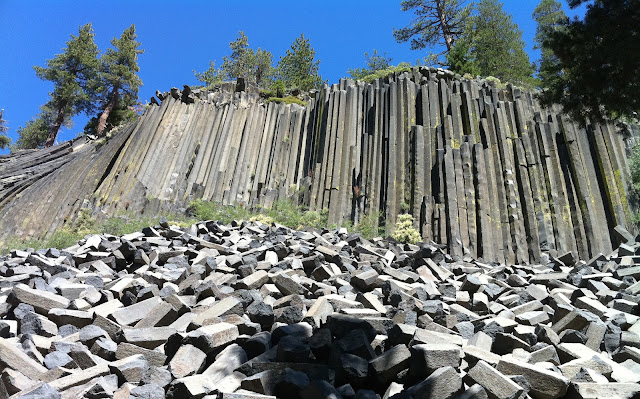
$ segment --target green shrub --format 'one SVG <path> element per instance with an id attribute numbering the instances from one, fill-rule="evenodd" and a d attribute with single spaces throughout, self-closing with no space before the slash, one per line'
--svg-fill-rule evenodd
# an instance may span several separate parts
<path id="1" fill-rule="evenodd" d="M 111 217 L 102 222 L 102 224 L 98 227 L 101 233 L 109 234 L 119 236 L 139 231 L 146 227 L 157 224 L 157 219 L 153 220 L 150 218 L 136 219 L 132 219 L 122 216 L 117 217 Z"/>
<path id="2" fill-rule="evenodd" d="M 54 248 L 63 249 L 74 245 L 84 237 L 87 233 L 85 231 L 81 232 L 73 231 L 66 227 L 56 230 L 48 239 L 22 238 L 13 237 L 5 241 L 0 251 L 1 254 L 5 254 L 15 249 L 24 250 L 28 248 L 39 249 Z"/>
<path id="3" fill-rule="evenodd" d="M 370 211 L 370 212 L 362 216 L 359 223 L 353 227 L 353 231 L 361 234 L 365 239 L 370 239 L 384 235 L 384 228 L 380 226 L 381 212 L 376 212 Z"/>
<path id="4" fill-rule="evenodd" d="M 301 225 L 303 227 L 309 227 L 318 229 L 325 228 L 328 223 L 328 210 L 322 210 L 320 211 L 305 211 L 302 216 Z"/>
<path id="5" fill-rule="evenodd" d="M 66 248 L 72 246 L 76 244 L 87 234 L 92 234 L 86 231 L 75 231 L 65 228 L 56 230 L 46 241 L 44 241 L 41 245 L 42 248 L 56 248 L 61 249 Z"/>
<path id="6" fill-rule="evenodd" d="M 631 188 L 636 192 L 640 192 L 640 144 L 636 144 L 632 149 L 632 153 L 629 159 L 629 165 L 631 177 L 631 184 L 632 182 Z"/>
<path id="7" fill-rule="evenodd" d="M 277 201 L 269 208 L 253 211 L 237 205 L 232 206 L 222 205 L 218 203 L 200 200 L 193 201 L 189 206 L 188 213 L 199 220 L 216 220 L 225 223 L 229 223 L 234 220 L 240 220 L 259 221 L 266 224 L 276 223 L 292 229 L 299 229 L 304 227 L 319 228 L 323 228 L 327 226 L 328 215 L 327 211 L 308 211 L 289 200 L 282 199 Z"/>
<path id="8" fill-rule="evenodd" d="M 377 79 L 383 78 L 390 75 L 395 73 L 398 74 L 411 71 L 411 64 L 404 62 L 406 63 L 401 63 L 396 66 L 392 66 L 388 68 L 375 71 L 374 73 L 364 76 L 361 80 L 365 82 L 369 83 Z"/>
<path id="9" fill-rule="evenodd" d="M 492 76 L 489 76 L 485 78 L 485 81 L 490 84 L 490 85 L 499 89 L 503 89 L 506 88 L 506 84 L 502 83 L 500 79 Z"/>
<path id="10" fill-rule="evenodd" d="M 286 88 L 284 83 L 282 80 L 278 79 L 269 86 L 269 88 L 262 89 L 261 96 L 268 98 L 272 97 L 281 98 L 285 96 Z"/>
<path id="11" fill-rule="evenodd" d="M 317 211 L 308 211 L 289 200 L 277 200 L 271 208 L 253 212 L 239 205 L 224 205 L 210 201 L 196 200 L 191 203 L 187 211 L 187 215 L 175 214 L 164 215 L 168 220 L 170 225 L 176 225 L 180 227 L 189 227 L 198 221 L 213 220 L 228 224 L 235 220 L 244 220 L 259 221 L 266 224 L 276 223 L 294 229 L 299 229 L 304 227 L 325 228 L 328 222 L 328 214 L 327 210 Z M 89 209 L 81 209 L 74 222 L 58 229 L 47 239 L 17 238 L 9 238 L 0 249 L 1 253 L 7 253 L 14 249 L 65 248 L 74 245 L 88 235 L 93 234 L 109 234 L 119 236 L 139 231 L 146 227 L 157 225 L 160 215 L 142 217 L 131 212 L 110 217 L 99 223 L 91 217 Z"/>
<path id="12" fill-rule="evenodd" d="M 420 234 L 413 226 L 413 217 L 409 214 L 403 214 L 398 216 L 398 220 L 395 227 L 392 237 L 399 242 L 415 244 L 422 241 Z"/>
<path id="13" fill-rule="evenodd" d="M 253 215 L 249 210 L 239 205 L 223 205 L 215 202 L 200 200 L 194 200 L 190 205 L 187 211 L 188 214 L 194 217 L 198 220 L 210 220 L 219 221 L 225 224 L 230 223 L 235 220 L 248 220 Z"/>
<path id="14" fill-rule="evenodd" d="M 631 183 L 628 188 L 629 190 L 628 200 L 630 208 L 634 209 L 638 209 L 640 204 L 640 144 L 637 144 L 633 147 L 631 155 L 629 158 L 629 163 Z M 632 218 L 631 222 L 636 229 L 636 230 L 640 230 L 640 212 L 636 211 L 632 211 Z"/>
<path id="15" fill-rule="evenodd" d="M 268 103 L 271 102 L 281 103 L 283 102 L 287 104 L 297 104 L 302 106 L 306 106 L 308 104 L 307 103 L 294 96 L 288 96 L 283 98 L 279 97 L 269 97 L 266 102 Z"/>
<path id="16" fill-rule="evenodd" d="M 84 208 L 79 210 L 77 218 L 70 224 L 69 228 L 73 231 L 78 232 L 88 230 L 95 226 L 95 219 L 91 215 L 91 210 Z"/>
<path id="17" fill-rule="evenodd" d="M 261 94 L 260 92 L 261 97 L 266 98 L 278 97 L 276 92 L 274 90 L 270 89 L 262 89 Z"/>
<path id="18" fill-rule="evenodd" d="M 304 227 L 319 228 L 324 228 L 328 222 L 328 213 L 325 211 L 308 211 L 289 200 L 279 200 L 274 203 L 270 209 L 266 209 L 264 210 L 267 216 L 271 217 L 277 223 L 293 229 L 300 229 Z"/>
<path id="19" fill-rule="evenodd" d="M 3 245 L 0 249 L 0 254 L 6 254 L 15 249 L 23 250 L 29 248 L 34 248 L 38 249 L 44 247 L 42 240 L 31 238 L 24 239 L 24 238 L 11 237 L 5 241 Z"/>

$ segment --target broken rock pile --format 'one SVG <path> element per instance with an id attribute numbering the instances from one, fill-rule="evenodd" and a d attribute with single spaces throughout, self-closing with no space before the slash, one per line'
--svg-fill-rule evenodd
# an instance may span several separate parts
<path id="1" fill-rule="evenodd" d="M 0 262 L 0 398 L 274 398 L 556 398 L 632 398 L 640 395 L 640 327 L 638 312 L 640 288 L 639 243 L 623 228 L 615 229 L 623 243 L 615 252 L 578 262 L 570 253 L 557 258 L 546 256 L 542 265 L 498 265 L 471 259 L 453 259 L 434 244 L 414 246 L 378 239 L 369 241 L 346 231 L 293 231 L 283 227 L 243 222 L 224 226 L 210 220 L 182 229 L 161 220 L 159 226 L 123 236 L 94 235 L 65 250 L 14 251 Z"/>

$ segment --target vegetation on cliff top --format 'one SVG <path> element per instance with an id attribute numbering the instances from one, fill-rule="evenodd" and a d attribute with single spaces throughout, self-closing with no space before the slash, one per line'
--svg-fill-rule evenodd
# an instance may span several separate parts
<path id="1" fill-rule="evenodd" d="M 10 138 L 7 135 L 8 127 L 6 123 L 6 121 L 3 117 L 4 111 L 4 109 L 0 109 L 0 149 L 4 149 L 9 146 L 10 142 Z"/>
<path id="2" fill-rule="evenodd" d="M 403 0 L 400 4 L 402 11 L 412 11 L 416 17 L 410 24 L 403 28 L 394 29 L 393 35 L 398 42 L 405 42 L 410 41 L 412 50 L 432 48 L 438 45 L 444 46 L 445 50 L 433 59 L 437 60 L 441 55 L 448 55 L 454 47 L 457 40 L 464 34 L 472 8 L 470 4 L 465 6 L 466 0 Z"/>
<path id="3" fill-rule="evenodd" d="M 131 25 L 122 34 L 120 38 L 112 38 L 111 43 L 113 48 L 107 50 L 100 60 L 99 68 L 96 79 L 92 83 L 92 91 L 94 107 L 100 114 L 92 119 L 85 128 L 85 134 L 95 134 L 99 137 L 103 137 L 107 130 L 119 125 L 136 117 L 132 106 L 137 103 L 138 89 L 143 84 L 137 73 L 139 72 L 138 55 L 145 52 L 139 48 L 141 44 L 137 40 L 135 26 Z"/>
<path id="4" fill-rule="evenodd" d="M 91 23 L 80 27 L 77 36 L 72 35 L 63 51 L 46 61 L 46 67 L 34 66 L 37 76 L 44 80 L 53 82 L 54 88 L 47 103 L 41 106 L 40 112 L 25 125 L 17 130 L 19 138 L 11 148 L 16 149 L 23 149 L 53 146 L 59 130 L 63 126 L 70 126 L 72 116 L 82 113 L 93 117 L 85 128 L 85 133 L 104 135 L 107 129 L 121 124 L 135 117 L 134 107 L 138 101 L 138 87 L 143 84 L 137 74 L 139 70 L 137 58 L 143 51 L 139 49 L 140 43 L 136 41 L 135 25 L 128 27 L 119 39 L 114 38 L 111 43 L 114 48 L 107 50 L 100 58 L 98 48 L 94 41 L 94 33 Z"/>
<path id="5" fill-rule="evenodd" d="M 393 35 L 398 42 L 410 42 L 412 49 L 429 51 L 417 64 L 445 66 L 461 75 L 476 76 L 489 76 L 527 88 L 542 88 L 541 98 L 545 104 L 558 103 L 579 122 L 607 118 L 637 118 L 640 107 L 640 71 L 640 10 L 637 0 L 567 0 L 570 7 L 587 4 L 585 18 L 568 20 L 558 0 L 541 0 L 533 15 L 537 25 L 534 45 L 542 53 L 537 66 L 531 63 L 525 51 L 521 31 L 499 0 L 402 0 L 399 8 L 415 16 L 406 26 L 394 30 Z M 39 78 L 54 83 L 49 99 L 29 122 L 18 129 L 19 138 L 12 148 L 34 148 L 52 145 L 61 126 L 69 126 L 72 117 L 80 113 L 93 117 L 85 128 L 85 133 L 98 134 L 135 116 L 138 88 L 141 84 L 137 60 L 142 51 L 136 39 L 135 26 L 128 27 L 119 38 L 112 39 L 112 48 L 101 55 L 94 41 L 93 27 L 90 23 L 80 27 L 77 35 L 71 35 L 61 53 L 46 61 L 46 65 L 34 67 Z M 301 33 L 274 67 L 272 53 L 268 50 L 251 48 L 244 32 L 240 31 L 236 39 L 229 44 L 230 54 L 223 56 L 220 68 L 213 60 L 206 71 L 194 75 L 208 87 L 227 80 L 241 77 L 267 91 L 265 97 L 286 98 L 287 92 L 296 89 L 304 91 L 319 87 L 324 81 L 318 72 L 320 63 L 308 37 Z M 411 65 L 402 61 L 394 67 L 384 52 L 365 53 L 366 67 L 347 69 L 351 77 L 368 82 L 395 72 L 406 70 Z"/>
<path id="6" fill-rule="evenodd" d="M 237 38 L 229 44 L 231 54 L 222 58 L 223 64 L 217 69 L 215 61 L 210 61 L 208 70 L 201 72 L 194 71 L 195 78 L 207 87 L 212 87 L 220 84 L 224 81 L 242 78 L 249 83 L 256 85 L 264 90 L 277 92 L 280 94 L 269 97 L 282 97 L 286 90 L 296 89 L 307 91 L 319 87 L 323 82 L 319 72 L 320 60 L 315 59 L 316 51 L 311 47 L 309 39 L 305 38 L 303 34 L 293 42 L 291 46 L 281 58 L 276 66 L 272 65 L 273 56 L 271 52 L 259 48 L 255 50 L 249 47 L 249 41 L 244 32 L 240 31 Z"/>

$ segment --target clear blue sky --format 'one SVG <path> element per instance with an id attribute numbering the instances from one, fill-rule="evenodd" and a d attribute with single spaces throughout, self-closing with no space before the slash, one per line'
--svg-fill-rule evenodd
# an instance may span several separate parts
<path id="1" fill-rule="evenodd" d="M 44 66 L 46 60 L 61 52 L 71 34 L 77 34 L 79 25 L 93 23 L 96 43 L 102 52 L 108 48 L 112 39 L 133 23 L 145 53 L 139 57 L 140 74 L 143 84 L 139 93 L 142 102 L 148 101 L 157 89 L 164 91 L 187 84 L 197 84 L 192 70 L 203 71 L 208 67 L 209 60 L 217 60 L 219 65 L 223 56 L 229 53 L 228 45 L 242 29 L 248 37 L 250 47 L 270 50 L 274 56 L 274 65 L 299 34 L 304 33 L 317 53 L 321 75 L 332 83 L 347 75 L 347 69 L 364 66 L 364 53 L 375 48 L 393 58 L 393 64 L 405 61 L 414 62 L 428 54 L 427 50 L 411 51 L 408 43 L 399 44 L 394 41 L 392 33 L 394 27 L 404 27 L 414 15 L 400 10 L 400 0 L 370 0 L 366 1 L 326 0 L 321 1 L 259 0 L 144 1 L 126 0 L 95 1 L 89 0 L 0 0 L 0 109 L 5 108 L 4 116 L 10 128 L 9 135 L 14 141 L 17 137 L 16 129 L 25 124 L 47 100 L 53 85 L 37 78 L 32 67 L 36 65 Z M 535 24 L 530 15 L 540 0 L 503 0 L 505 10 L 510 13 L 522 31 L 532 62 L 539 57 L 532 47 Z M 87 118 L 78 115 L 72 128 L 62 130 L 58 137 L 59 142 L 73 138 L 82 131 Z M 571 12 L 564 3 L 565 11 L 570 15 L 583 15 L 584 8 Z"/>

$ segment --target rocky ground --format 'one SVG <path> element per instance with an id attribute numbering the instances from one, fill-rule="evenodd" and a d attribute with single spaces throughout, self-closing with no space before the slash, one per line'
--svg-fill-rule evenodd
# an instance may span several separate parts
<path id="1" fill-rule="evenodd" d="M 640 396 L 640 323 L 638 313 L 640 287 L 639 242 L 621 227 L 615 230 L 624 243 L 615 252 L 579 262 L 570 253 L 557 259 L 547 256 L 543 265 L 496 265 L 470 259 L 452 259 L 435 245 L 406 245 L 380 240 L 368 241 L 344 231 L 306 232 L 255 223 L 223 225 L 208 221 L 183 230 L 161 221 L 159 226 L 121 237 L 95 235 L 66 250 L 14 251 L 0 262 L 0 398 L 261 398 L 546 398 L 630 398 Z"/>

